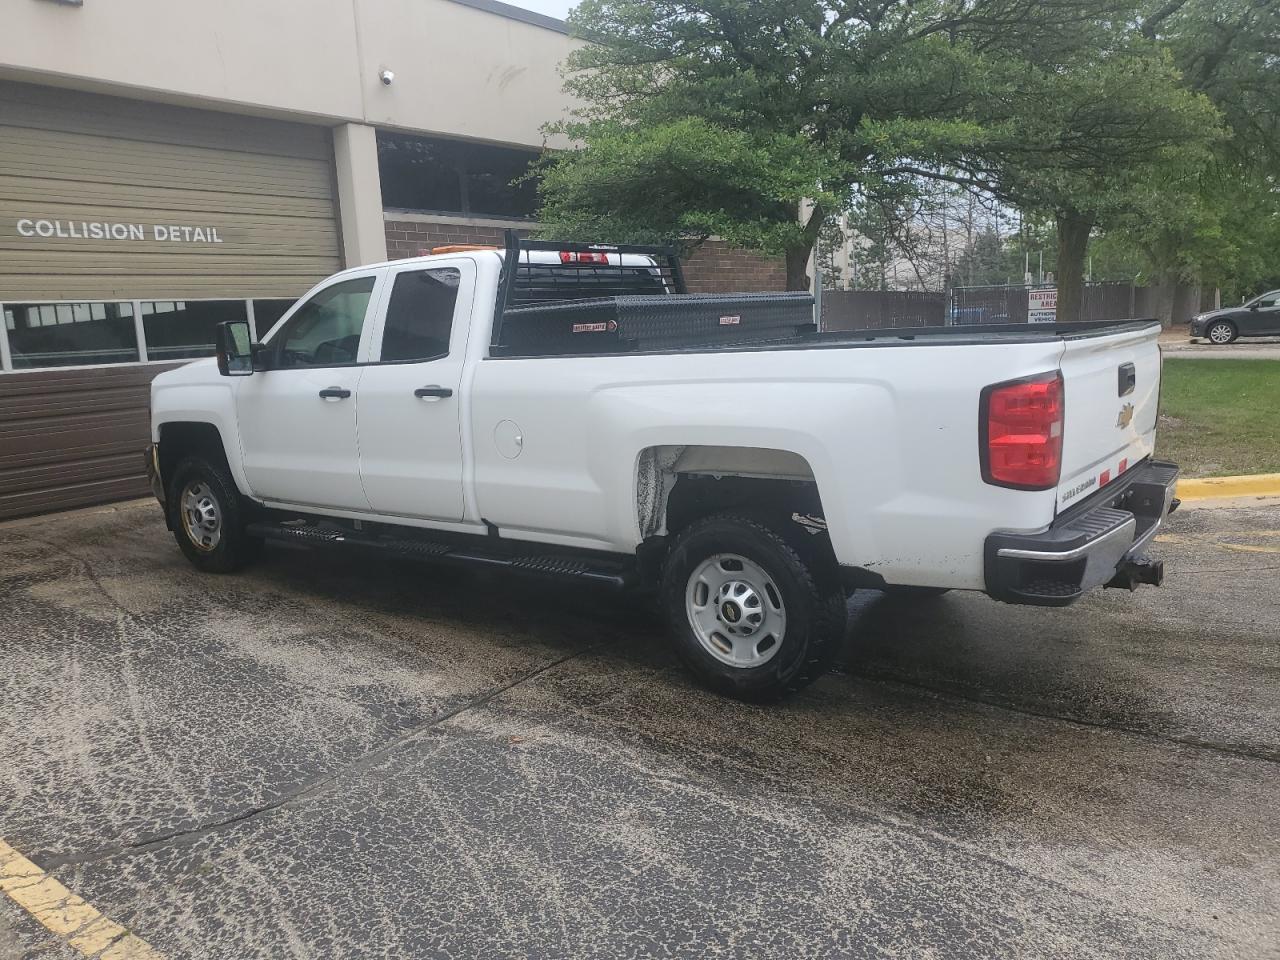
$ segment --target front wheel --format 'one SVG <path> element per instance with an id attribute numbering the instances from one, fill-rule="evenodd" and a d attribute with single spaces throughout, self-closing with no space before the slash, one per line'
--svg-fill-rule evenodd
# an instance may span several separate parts
<path id="1" fill-rule="evenodd" d="M 241 497 L 225 468 L 198 457 L 191 457 L 182 461 L 175 471 L 169 493 L 170 524 L 180 549 L 193 565 L 205 572 L 222 573 L 234 572 L 259 557 L 263 541 L 247 535 Z"/>
<path id="2" fill-rule="evenodd" d="M 825 671 L 843 639 L 847 621 L 845 596 L 835 577 L 815 567 L 822 561 L 807 562 L 777 531 L 753 518 L 724 514 L 697 521 L 678 536 L 665 562 L 661 587 L 662 602 L 679 656 L 704 684 L 725 695 L 756 702 L 775 700 L 810 683 Z"/>
<path id="3" fill-rule="evenodd" d="M 1225 321 L 1218 321 L 1211 324 L 1206 331 L 1206 335 L 1210 342 L 1216 345 L 1223 345 L 1231 343 L 1237 338 L 1238 332 L 1232 323 Z"/>

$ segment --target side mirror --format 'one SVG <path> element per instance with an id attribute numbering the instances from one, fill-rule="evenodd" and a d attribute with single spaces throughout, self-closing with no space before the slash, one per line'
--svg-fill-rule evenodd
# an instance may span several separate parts
<path id="1" fill-rule="evenodd" d="M 216 354 L 219 373 L 223 376 L 250 376 L 253 372 L 253 346 L 248 320 L 236 320 L 220 323 L 217 328 L 216 345 Z"/>

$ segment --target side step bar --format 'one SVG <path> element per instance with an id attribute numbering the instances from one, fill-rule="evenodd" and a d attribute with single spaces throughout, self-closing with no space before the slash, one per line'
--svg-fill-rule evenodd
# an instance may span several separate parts
<path id="1" fill-rule="evenodd" d="M 379 552 L 404 558 L 476 567 L 500 568 L 532 576 L 568 581 L 587 582 L 618 589 L 634 586 L 636 581 L 634 564 L 589 555 L 551 554 L 519 551 L 519 544 L 512 541 L 498 541 L 512 550 L 489 550 L 478 544 L 456 544 L 412 537 L 378 536 L 335 526 L 264 522 L 248 524 L 247 531 L 251 536 L 302 546 L 328 546 L 351 547 Z"/>

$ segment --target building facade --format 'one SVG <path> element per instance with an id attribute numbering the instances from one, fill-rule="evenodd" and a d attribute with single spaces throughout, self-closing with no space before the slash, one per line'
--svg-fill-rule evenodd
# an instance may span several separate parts
<path id="1" fill-rule="evenodd" d="M 261 335 L 313 283 L 344 267 L 419 254 L 442 242 L 497 242 L 507 227 L 532 228 L 536 196 L 532 183 L 512 183 L 547 146 L 542 127 L 570 109 L 557 68 L 576 43 L 562 22 L 491 0 L 223 0 L 210 4 L 153 0 L 6 0 L 0 17 L 0 519 L 144 494 L 140 451 L 146 442 L 149 380 L 177 363 L 212 354 L 216 324 L 246 317 Z M 783 280 L 777 265 L 709 244 L 688 266 L 691 289 L 765 289 Z"/>

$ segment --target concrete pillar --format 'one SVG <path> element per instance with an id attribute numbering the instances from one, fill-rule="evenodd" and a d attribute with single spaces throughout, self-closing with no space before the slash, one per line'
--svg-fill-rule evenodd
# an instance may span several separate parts
<path id="1" fill-rule="evenodd" d="M 387 260 L 387 252 L 375 131 L 371 125 L 348 123 L 334 128 L 333 134 L 339 209 L 345 264 L 348 268 Z"/>

